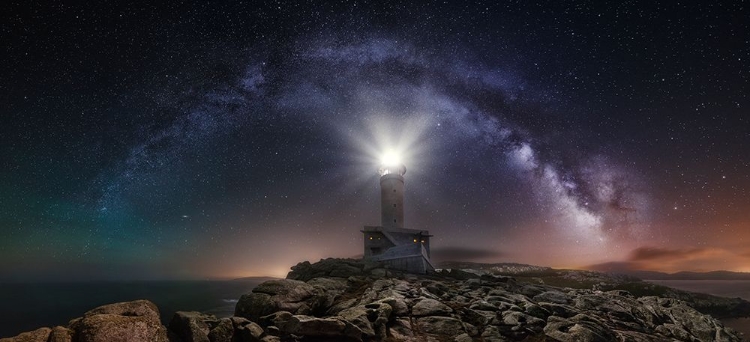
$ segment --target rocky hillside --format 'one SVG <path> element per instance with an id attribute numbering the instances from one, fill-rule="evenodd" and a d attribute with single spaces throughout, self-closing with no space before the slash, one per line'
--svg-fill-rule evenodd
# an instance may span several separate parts
<path id="1" fill-rule="evenodd" d="M 166 328 L 160 324 L 158 309 L 148 300 L 108 305 L 87 312 L 83 317 L 72 320 L 67 327 L 44 328 L 8 339 L 0 339 L 0 342 L 125 341 L 217 342 L 284 341 L 675 341 L 740 341 L 738 334 L 710 316 L 702 314 L 680 299 L 651 296 L 638 296 L 621 289 L 602 289 L 618 282 L 599 281 L 607 277 L 595 275 L 597 282 L 589 288 L 552 286 L 542 277 L 510 277 L 479 269 L 444 269 L 430 275 L 410 275 L 386 269 L 377 264 L 347 259 L 326 259 L 314 264 L 306 262 L 294 266 L 286 279 L 267 281 L 241 297 L 236 307 L 235 317 L 219 319 L 196 312 L 177 312 Z M 591 279 L 579 274 L 564 281 L 580 284 Z"/>
<path id="2" fill-rule="evenodd" d="M 721 297 L 700 293 L 694 293 L 647 282 L 640 279 L 630 274 L 614 273 L 606 273 L 583 270 L 555 269 L 546 267 L 509 263 L 489 264 L 461 262 L 444 262 L 439 266 L 449 269 L 458 269 L 477 274 L 490 274 L 498 276 L 509 276 L 521 283 L 543 284 L 559 287 L 567 287 L 575 289 L 591 289 L 603 291 L 624 290 L 637 297 L 655 296 L 680 300 L 702 313 L 711 315 L 717 318 L 736 317 L 750 317 L 750 302 L 739 298 L 731 298 Z"/>

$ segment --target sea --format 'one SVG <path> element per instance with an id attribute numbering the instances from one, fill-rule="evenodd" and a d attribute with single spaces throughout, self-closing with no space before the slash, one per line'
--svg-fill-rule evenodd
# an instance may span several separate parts
<path id="1" fill-rule="evenodd" d="M 741 298 L 750 301 L 750 280 L 645 280 L 652 283 L 692 292 L 706 293 L 718 296 L 736 298 Z M 744 341 L 750 341 L 750 317 L 743 318 L 721 319 L 725 326 L 731 327 L 744 334 Z"/>
<path id="2" fill-rule="evenodd" d="M 69 320 L 81 316 L 87 311 L 105 304 L 142 299 L 147 299 L 155 303 L 159 308 L 162 321 L 166 326 L 176 311 L 198 311 L 213 314 L 219 317 L 229 317 L 233 315 L 235 305 L 242 294 L 248 293 L 259 284 L 273 278 L 242 278 L 244 279 L 221 281 L 149 281 L 127 282 L 86 282 L 64 283 L 0 283 L 0 338 L 14 336 L 20 333 L 46 326 L 67 325 Z"/>

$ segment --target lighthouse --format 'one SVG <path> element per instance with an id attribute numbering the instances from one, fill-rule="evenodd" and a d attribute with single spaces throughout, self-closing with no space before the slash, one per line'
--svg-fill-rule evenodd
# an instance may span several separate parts
<path id="1" fill-rule="evenodd" d="M 403 206 L 404 186 L 404 175 L 406 172 L 406 167 L 402 164 L 398 165 L 384 165 L 379 168 L 378 172 L 380 175 L 381 201 L 381 224 L 384 227 L 399 228 L 404 228 L 404 210 Z"/>
<path id="2" fill-rule="evenodd" d="M 364 240 L 364 259 L 374 261 L 383 262 L 391 268 L 413 273 L 425 273 L 435 269 L 430 261 L 430 233 L 426 230 L 405 228 L 404 213 L 404 176 L 407 170 L 394 153 L 386 153 L 382 159 L 378 172 L 380 176 L 381 226 L 365 226 L 362 231 Z"/>

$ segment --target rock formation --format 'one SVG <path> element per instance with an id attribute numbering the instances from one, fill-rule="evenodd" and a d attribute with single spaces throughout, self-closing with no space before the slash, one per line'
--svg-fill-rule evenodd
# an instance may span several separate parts
<path id="1" fill-rule="evenodd" d="M 677 299 L 648 296 L 638 298 L 623 290 L 603 291 L 599 290 L 563 288 L 540 284 L 518 282 L 512 278 L 475 270 L 441 270 L 432 275 L 419 276 L 400 273 L 393 274 L 374 265 L 348 260 L 327 259 L 316 264 L 302 263 L 294 267 L 286 279 L 263 284 L 239 300 L 235 314 L 256 321 L 266 333 L 282 340 L 299 341 L 325 337 L 354 341 L 502 341 L 517 340 L 556 341 L 739 341 L 741 337 L 710 316 L 704 315 Z M 308 330 L 299 328 L 300 321 L 317 328 Z M 332 275 L 335 269 L 348 271 Z"/>
<path id="2" fill-rule="evenodd" d="M 134 342 L 168 342 L 167 330 L 161 323 L 158 309 L 151 301 L 141 300 L 129 302 L 118 303 L 101 306 L 87 312 L 83 316 L 70 321 L 68 327 L 43 328 L 30 332 L 21 334 L 15 337 L 0 339 L 0 342 L 121 342 L 129 341 Z"/>
<path id="3" fill-rule="evenodd" d="M 111 304 L 94 309 L 71 321 L 68 327 L 43 328 L 0 341 L 4 342 L 111 341 L 233 342 L 313 341 L 649 341 L 741 341 L 740 336 L 710 316 L 702 314 L 680 299 L 651 296 L 637 297 L 625 290 L 601 290 L 601 284 L 585 289 L 553 286 L 537 282 L 529 282 L 480 270 L 465 269 L 441 270 L 429 275 L 414 275 L 391 271 L 378 264 L 346 259 L 326 259 L 314 264 L 305 262 L 293 267 L 286 279 L 266 281 L 241 297 L 236 306 L 234 318 L 219 318 L 197 312 L 176 312 L 166 329 L 160 324 L 158 310 L 151 302 L 145 301 Z"/>

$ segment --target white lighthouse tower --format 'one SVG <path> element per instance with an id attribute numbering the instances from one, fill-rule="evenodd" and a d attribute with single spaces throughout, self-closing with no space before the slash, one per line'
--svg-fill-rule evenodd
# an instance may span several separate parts
<path id="1" fill-rule="evenodd" d="M 380 175 L 381 201 L 381 226 L 365 226 L 362 232 L 364 236 L 364 258 L 368 260 L 384 262 L 392 268 L 414 273 L 424 273 L 435 269 L 430 261 L 430 255 L 429 232 L 425 230 L 410 229 L 404 228 L 404 176 L 406 168 L 393 153 L 385 155 L 378 171 Z"/>
<path id="2" fill-rule="evenodd" d="M 383 227 L 396 228 L 403 228 L 404 224 L 404 211 L 403 207 L 404 183 L 404 175 L 406 172 L 406 167 L 402 164 L 398 165 L 384 165 L 379 168 L 381 192 L 381 224 Z"/>

